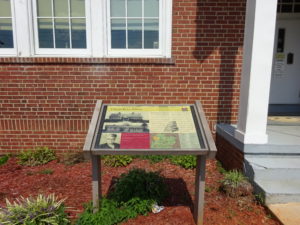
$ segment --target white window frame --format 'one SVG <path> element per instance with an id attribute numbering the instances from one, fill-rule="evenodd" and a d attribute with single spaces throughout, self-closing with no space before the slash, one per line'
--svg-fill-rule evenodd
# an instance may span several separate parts
<path id="1" fill-rule="evenodd" d="M 160 10 L 159 14 L 160 18 L 159 37 L 159 49 L 109 49 L 110 43 L 110 27 L 108 22 L 109 8 L 109 0 L 86 0 L 86 33 L 87 49 L 65 49 L 39 48 L 38 41 L 36 0 L 11 0 L 13 34 L 14 48 L 0 48 L 0 57 L 10 56 L 27 57 L 100 57 L 117 57 L 124 58 L 128 57 L 141 58 L 171 58 L 171 52 L 172 20 L 172 0 L 160 0 Z"/>
<path id="2" fill-rule="evenodd" d="M 111 48 L 111 43 L 110 8 L 110 0 L 106 0 L 106 11 L 102 13 L 106 15 L 106 35 L 105 40 L 106 38 L 105 49 L 106 57 L 139 57 L 137 58 L 144 57 L 148 58 L 155 57 L 164 57 L 171 58 L 171 39 L 172 31 L 171 33 L 172 27 L 172 0 L 160 0 L 159 3 L 159 49 L 115 49 Z"/>
<path id="3" fill-rule="evenodd" d="M 38 30 L 37 17 L 37 0 L 32 0 L 32 18 L 33 22 L 34 44 L 34 51 L 36 55 L 49 56 L 64 56 L 62 55 L 69 56 L 90 56 L 91 54 L 91 48 L 90 33 L 91 29 L 90 22 L 90 14 L 91 16 L 90 10 L 91 6 L 90 4 L 90 0 L 85 0 L 85 4 L 86 24 L 86 48 L 82 49 L 74 48 L 75 49 L 69 48 L 39 48 Z M 74 18 L 72 17 L 65 17 L 68 18 Z M 54 10 L 53 7 L 52 10 Z"/>
<path id="4" fill-rule="evenodd" d="M 14 48 L 0 48 L 0 55 L 7 56 L 16 56 L 17 54 L 17 45 L 16 38 L 15 17 L 15 13 L 14 0 L 10 0 L 10 3 L 11 17 L 0 17 L 3 18 L 11 19 L 12 21 L 12 26 L 13 44 Z"/>

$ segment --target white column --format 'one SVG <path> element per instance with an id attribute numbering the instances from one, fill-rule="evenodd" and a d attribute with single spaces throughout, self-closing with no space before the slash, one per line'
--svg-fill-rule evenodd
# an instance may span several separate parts
<path id="1" fill-rule="evenodd" d="M 275 33 L 277 0 L 247 0 L 246 19 L 244 41 L 244 45 L 243 62 L 240 93 L 239 115 L 237 128 L 234 136 L 240 141 L 246 144 L 262 144 L 267 143 L 268 139 L 266 132 L 267 119 L 269 99 L 269 94 L 271 77 L 273 53 Z"/>

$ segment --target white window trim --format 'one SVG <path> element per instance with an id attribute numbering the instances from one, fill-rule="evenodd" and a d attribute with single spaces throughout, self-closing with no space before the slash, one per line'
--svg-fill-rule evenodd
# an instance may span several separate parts
<path id="1" fill-rule="evenodd" d="M 0 57 L 10 56 L 27 57 L 83 57 L 87 58 L 92 57 L 112 57 L 110 58 L 119 57 L 124 58 L 129 57 L 134 58 L 171 58 L 172 22 L 172 0 L 160 0 L 160 12 L 159 14 L 161 19 L 159 31 L 159 49 L 128 49 L 113 49 L 109 50 L 110 34 L 110 27 L 107 23 L 109 13 L 108 8 L 109 4 L 108 0 L 86 0 L 86 33 L 87 49 L 54 49 L 38 48 L 38 34 L 36 29 L 37 25 L 36 16 L 36 0 L 11 0 L 11 4 L 13 27 L 13 34 L 14 48 L 9 49 L 5 48 L 0 49 Z"/>
<path id="2" fill-rule="evenodd" d="M 46 56 L 53 55 L 65 55 L 69 56 L 78 55 L 83 55 L 90 56 L 91 54 L 91 50 L 90 33 L 91 29 L 90 22 L 90 8 L 91 8 L 90 4 L 90 0 L 86 0 L 85 2 L 86 24 L 86 40 L 87 48 L 83 49 L 60 48 L 39 48 L 38 30 L 37 19 L 37 7 L 36 0 L 30 2 L 32 2 L 32 7 L 33 11 L 32 13 L 33 27 L 35 54 L 38 55 L 48 55 Z"/>
<path id="3" fill-rule="evenodd" d="M 11 0 L 10 3 L 11 9 L 12 28 L 13 40 L 13 48 L 0 48 L 0 54 L 4 56 L 15 56 L 17 53 L 17 49 L 16 34 L 16 30 L 15 23 L 16 25 L 15 18 L 15 12 L 14 1 Z M 3 16 L 2 18 L 4 18 Z"/>
<path id="4" fill-rule="evenodd" d="M 159 3 L 159 48 L 157 49 L 111 49 L 111 37 L 110 14 L 110 0 L 105 0 L 106 5 L 107 6 L 103 7 L 106 11 L 102 13 L 106 15 L 106 19 L 105 23 L 106 27 L 106 35 L 105 40 L 106 38 L 105 49 L 105 57 L 121 57 L 123 58 L 128 57 L 147 58 L 158 57 L 162 57 L 171 58 L 171 39 L 172 31 L 171 33 L 172 27 L 172 0 L 160 0 Z"/>

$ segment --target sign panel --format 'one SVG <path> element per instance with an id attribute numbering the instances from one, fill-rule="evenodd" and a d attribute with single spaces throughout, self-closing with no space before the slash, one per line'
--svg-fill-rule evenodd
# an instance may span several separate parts
<path id="1" fill-rule="evenodd" d="M 194 106 L 187 105 L 189 106 L 104 106 L 97 134 L 95 145 L 95 149 L 164 149 L 194 149 L 192 150 L 205 148 L 203 139 L 200 128 L 198 127 Z"/>

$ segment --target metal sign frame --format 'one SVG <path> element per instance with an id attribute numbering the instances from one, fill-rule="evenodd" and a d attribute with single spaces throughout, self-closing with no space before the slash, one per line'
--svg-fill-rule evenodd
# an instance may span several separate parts
<path id="1" fill-rule="evenodd" d="M 92 184 L 93 204 L 96 212 L 99 208 L 99 200 L 101 197 L 101 155 L 167 155 L 196 155 L 197 159 L 195 185 L 195 193 L 194 218 L 197 225 L 203 224 L 204 193 L 205 191 L 205 167 L 207 158 L 215 158 L 217 150 L 207 121 L 200 101 L 196 101 L 195 104 L 183 104 L 185 105 L 171 104 L 168 105 L 164 104 L 157 105 L 135 104 L 130 104 L 126 105 L 122 104 L 102 104 L 102 100 L 98 100 L 95 107 L 83 149 L 84 154 L 92 159 L 92 177 L 93 179 Z M 188 106 L 193 107 L 195 114 L 194 120 L 195 124 L 200 130 L 201 138 L 203 138 L 204 148 L 192 149 L 116 149 L 118 150 L 110 149 L 100 149 L 94 147 L 97 139 L 97 131 L 99 131 L 101 119 L 102 117 L 104 106 Z M 199 132 L 197 132 L 199 137 Z"/>

